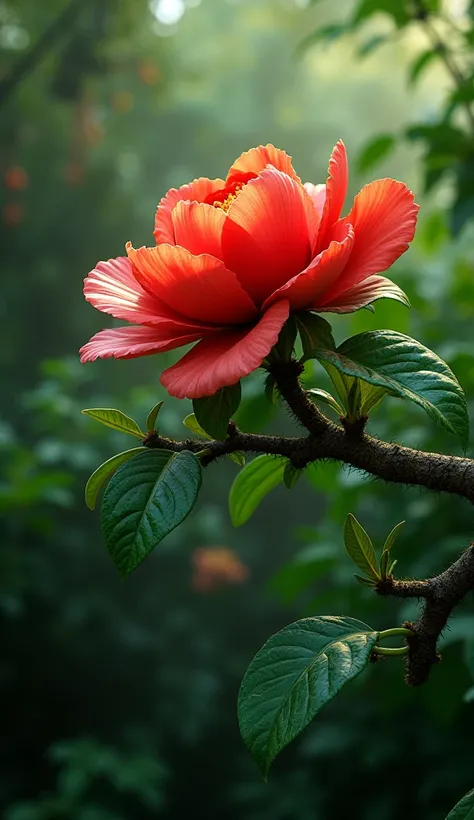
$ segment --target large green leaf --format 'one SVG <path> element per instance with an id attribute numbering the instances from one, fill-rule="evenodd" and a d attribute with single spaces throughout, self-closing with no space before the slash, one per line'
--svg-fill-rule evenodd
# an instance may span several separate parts
<path id="1" fill-rule="evenodd" d="M 119 410 L 110 408 L 92 408 L 81 410 L 82 413 L 91 417 L 104 425 L 121 432 L 127 433 L 141 439 L 145 438 L 145 434 L 134 420 L 123 413 Z"/>
<path id="2" fill-rule="evenodd" d="M 324 348 L 335 350 L 336 346 L 332 332 L 331 326 L 329 322 L 320 316 L 309 311 L 301 311 L 295 314 L 295 318 L 303 349 L 302 363 L 311 358 L 315 349 Z"/>
<path id="3" fill-rule="evenodd" d="M 157 449 L 140 453 L 119 468 L 107 487 L 102 504 L 102 530 L 107 548 L 120 574 L 124 578 L 134 570 L 160 541 L 184 520 L 194 505 L 201 485 L 201 465 L 195 455 L 187 451 L 173 454 L 168 451 Z"/>
<path id="4" fill-rule="evenodd" d="M 474 790 L 472 790 L 464 796 L 451 811 L 446 818 L 446 820 L 474 820 Z"/>
<path id="5" fill-rule="evenodd" d="M 376 581 L 381 580 L 377 568 L 377 560 L 374 548 L 371 540 L 368 534 L 353 515 L 349 512 L 344 525 L 344 542 L 346 550 L 354 563 L 364 574 Z"/>
<path id="6" fill-rule="evenodd" d="M 98 493 L 101 487 L 110 476 L 124 463 L 137 454 L 147 449 L 143 447 L 136 447 L 115 455 L 99 466 L 90 477 L 86 483 L 85 492 L 85 503 L 92 511 L 95 507 Z"/>
<path id="7" fill-rule="evenodd" d="M 211 396 L 193 400 L 193 407 L 196 418 L 198 422 L 204 431 L 216 439 L 222 440 L 226 438 L 228 425 L 230 419 L 237 410 L 239 406 L 241 398 L 241 388 L 240 381 L 230 387 L 223 387 Z"/>
<path id="8" fill-rule="evenodd" d="M 315 357 L 335 367 L 342 374 L 359 378 L 373 385 L 383 388 L 400 397 L 409 399 L 423 408 L 432 420 L 460 438 L 465 447 L 468 439 L 469 425 L 465 395 L 456 378 L 446 363 L 433 352 L 414 339 L 398 332 L 386 330 L 364 332 L 348 339 L 335 352 L 330 350 L 316 351 Z"/>
<path id="9" fill-rule="evenodd" d="M 152 408 L 148 414 L 146 421 L 146 425 L 148 432 L 153 432 L 156 428 L 156 421 L 159 413 L 162 407 L 164 402 L 161 400 Z"/>
<path id="10" fill-rule="evenodd" d="M 265 778 L 275 756 L 305 728 L 322 707 L 334 697 L 345 684 L 357 676 L 367 664 L 379 634 L 365 624 L 352 618 L 323 616 L 304 619 L 289 625 L 271 637 L 253 659 L 244 677 L 239 694 L 238 715 L 241 734 Z"/>
<path id="11" fill-rule="evenodd" d="M 267 455 L 261 455 L 249 462 L 239 473 L 234 481 L 229 494 L 229 508 L 231 520 L 234 526 L 240 526 L 246 522 L 263 499 L 272 489 L 282 482 L 285 468 L 289 462 L 286 458 Z"/>

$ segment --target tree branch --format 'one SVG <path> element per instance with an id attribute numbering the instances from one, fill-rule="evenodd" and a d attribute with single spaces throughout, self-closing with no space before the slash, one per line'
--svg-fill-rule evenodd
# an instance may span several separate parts
<path id="1" fill-rule="evenodd" d="M 470 546 L 445 572 L 425 581 L 396 580 L 390 577 L 377 585 L 378 595 L 408 598 L 422 598 L 425 602 L 420 616 L 415 623 L 404 624 L 414 632 L 413 637 L 407 637 L 408 648 L 406 681 L 413 686 L 419 686 L 427 680 L 431 667 L 441 659 L 436 649 L 439 638 L 453 610 L 474 587 L 474 545 Z"/>

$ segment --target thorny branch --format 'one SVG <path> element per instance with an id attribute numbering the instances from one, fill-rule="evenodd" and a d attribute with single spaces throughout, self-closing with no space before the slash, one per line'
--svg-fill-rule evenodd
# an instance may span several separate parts
<path id="1" fill-rule="evenodd" d="M 350 425 L 341 418 L 342 427 L 333 423 L 313 404 L 299 382 L 301 367 L 296 361 L 281 362 L 269 366 L 279 391 L 298 422 L 306 429 L 305 435 L 298 437 L 283 437 L 251 434 L 240 431 L 231 420 L 226 441 L 205 441 L 193 439 L 175 441 L 161 436 L 154 431 L 143 441 L 146 446 L 174 451 L 189 450 L 196 453 L 205 448 L 208 454 L 202 457 L 202 465 L 206 466 L 221 457 L 236 451 L 271 454 L 287 457 L 296 467 L 303 468 L 313 462 L 330 459 L 352 466 L 374 477 L 389 482 L 420 487 L 438 492 L 452 493 L 474 503 L 474 460 L 411 449 L 395 443 L 387 443 L 366 434 L 362 424 Z M 432 664 L 438 663 L 437 642 L 453 610 L 474 587 L 474 545 L 469 547 L 451 567 L 432 579 L 415 581 L 387 579 L 378 584 L 377 593 L 382 596 L 423 599 L 424 603 L 420 617 L 414 624 L 407 624 L 415 636 L 407 638 L 409 649 L 407 657 L 407 682 L 415 687 L 427 681 Z"/>

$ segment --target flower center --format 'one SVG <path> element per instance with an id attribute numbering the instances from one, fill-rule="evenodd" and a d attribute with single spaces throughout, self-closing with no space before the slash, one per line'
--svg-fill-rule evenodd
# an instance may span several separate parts
<path id="1" fill-rule="evenodd" d="M 212 205 L 221 209 L 226 212 L 228 211 L 231 204 L 237 197 L 240 192 L 244 186 L 243 184 L 239 184 L 235 186 L 234 191 L 229 193 L 223 201 L 220 201 L 217 199 L 212 202 Z"/>
<path id="2" fill-rule="evenodd" d="M 236 172 L 232 181 L 228 182 L 224 188 L 213 192 L 207 196 L 204 202 L 220 209 L 227 213 L 230 207 L 249 180 L 254 178 L 258 175 L 252 172 L 242 173 L 244 172 Z"/>

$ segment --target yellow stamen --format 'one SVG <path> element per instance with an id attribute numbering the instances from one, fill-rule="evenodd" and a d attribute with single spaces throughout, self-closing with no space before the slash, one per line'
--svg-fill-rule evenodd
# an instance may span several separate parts
<path id="1" fill-rule="evenodd" d="M 241 191 L 244 185 L 240 184 L 240 185 L 236 186 L 234 193 L 228 195 L 224 201 L 214 201 L 213 204 L 214 206 L 219 208 L 226 212 L 228 211 L 232 202 L 236 199 L 238 195 Z"/>

